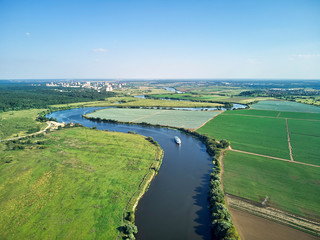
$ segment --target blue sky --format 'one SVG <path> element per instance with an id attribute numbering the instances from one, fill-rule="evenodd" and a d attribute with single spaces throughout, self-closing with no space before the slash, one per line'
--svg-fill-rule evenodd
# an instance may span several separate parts
<path id="1" fill-rule="evenodd" d="M 176 0 L 86 0 L 53 0 L 19 0 L 0 0 L 0 79 L 31 78 L 142 78 L 150 79 L 169 78 L 247 78 L 280 79 L 320 79 L 320 0 L 209 0 L 180 1 Z"/>

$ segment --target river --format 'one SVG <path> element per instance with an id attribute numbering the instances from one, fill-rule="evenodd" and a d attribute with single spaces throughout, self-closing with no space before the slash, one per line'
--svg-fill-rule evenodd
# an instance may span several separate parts
<path id="1" fill-rule="evenodd" d="M 164 128 L 149 127 L 136 125 L 115 124 L 107 123 L 98 123 L 82 118 L 83 115 L 102 108 L 100 107 L 90 107 L 73 109 L 51 113 L 47 116 L 55 118 L 60 122 L 69 122 L 78 123 L 84 126 L 89 127 L 97 126 L 98 130 L 105 130 L 121 132 L 133 131 L 145 136 L 151 136 L 158 142 L 164 151 L 164 158 L 159 173 L 151 182 L 149 189 L 139 202 L 136 212 L 136 224 L 138 227 L 138 231 L 137 239 L 155 240 L 160 239 L 174 240 L 185 239 L 202 239 L 204 240 L 213 239 L 210 228 L 210 213 L 208 199 L 209 181 L 213 166 L 210 156 L 206 153 L 206 148 L 198 139 L 176 130 Z M 174 141 L 174 136 L 178 136 L 182 140 L 182 145 L 178 146 Z"/>

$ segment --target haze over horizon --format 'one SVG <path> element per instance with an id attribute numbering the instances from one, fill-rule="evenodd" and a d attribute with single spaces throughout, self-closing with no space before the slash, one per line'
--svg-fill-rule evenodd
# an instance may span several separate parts
<path id="1" fill-rule="evenodd" d="M 320 79 L 320 0 L 305 0 L 255 1 L 251 0 L 207 1 L 150 1 L 144 0 L 74 1 L 36 1 L 0 0 L 0 79 L 83 79 L 87 78 L 118 79 L 237 79 Z"/>

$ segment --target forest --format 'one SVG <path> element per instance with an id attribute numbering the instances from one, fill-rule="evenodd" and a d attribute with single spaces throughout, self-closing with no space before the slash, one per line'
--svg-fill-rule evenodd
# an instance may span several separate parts
<path id="1" fill-rule="evenodd" d="M 105 98 L 112 97 L 116 95 L 114 92 L 98 92 L 94 90 L 90 89 L 62 88 L 48 88 L 43 84 L 31 85 L 27 83 L 11 83 L 5 82 L 0 85 L 0 112 L 3 112 L 15 110 L 19 110 L 35 108 L 48 108 L 48 106 L 56 104 L 63 104 L 79 102 L 83 102 L 104 100 Z"/>

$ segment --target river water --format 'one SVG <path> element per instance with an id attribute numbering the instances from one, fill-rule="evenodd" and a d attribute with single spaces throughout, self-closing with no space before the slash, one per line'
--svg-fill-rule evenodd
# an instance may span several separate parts
<path id="1" fill-rule="evenodd" d="M 151 136 L 158 142 L 164 151 L 164 158 L 159 173 L 153 180 L 150 185 L 149 189 L 139 202 L 136 213 L 136 223 L 139 232 L 136 239 L 149 240 L 157 240 L 201 239 L 205 240 L 209 239 L 213 239 L 210 229 L 210 215 L 208 197 L 210 173 L 212 172 L 213 164 L 210 157 L 206 152 L 206 148 L 198 139 L 173 129 L 149 127 L 144 126 L 106 123 L 98 123 L 82 118 L 83 115 L 102 108 L 100 107 L 88 107 L 55 112 L 47 116 L 55 118 L 60 122 L 70 122 L 82 124 L 83 126 L 90 127 L 96 126 L 100 130 L 105 130 L 121 132 L 133 131 L 145 136 Z M 174 141 L 174 136 L 178 136 L 182 140 L 182 145 L 178 146 Z"/>

